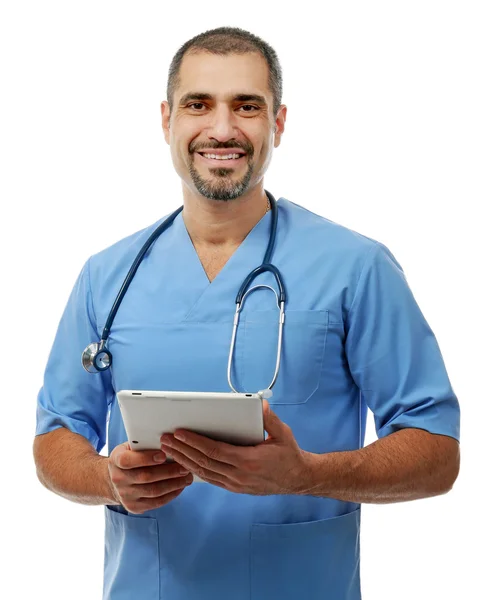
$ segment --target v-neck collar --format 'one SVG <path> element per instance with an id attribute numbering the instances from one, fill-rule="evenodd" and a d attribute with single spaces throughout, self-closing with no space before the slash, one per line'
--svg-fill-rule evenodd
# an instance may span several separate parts
<path id="1" fill-rule="evenodd" d="M 181 241 L 180 246 L 183 253 L 179 258 L 186 265 L 187 275 L 193 282 L 193 288 L 203 290 L 186 316 L 186 320 L 200 319 L 215 318 L 217 305 L 225 302 L 231 313 L 235 311 L 235 298 L 242 283 L 248 274 L 262 263 L 268 245 L 272 215 L 272 211 L 268 211 L 256 224 L 232 254 L 215 278 L 210 282 L 190 237 L 181 214 L 176 217 L 175 224 L 175 234 Z M 227 313 L 226 319 L 231 318 Z"/>

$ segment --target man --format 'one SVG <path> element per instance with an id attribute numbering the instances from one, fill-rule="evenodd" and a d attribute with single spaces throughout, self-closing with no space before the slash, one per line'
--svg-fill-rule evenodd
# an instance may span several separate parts
<path id="1" fill-rule="evenodd" d="M 285 128 L 287 107 L 281 103 L 281 70 L 274 49 L 254 35 L 236 28 L 218 28 L 191 39 L 178 51 L 170 67 L 166 102 L 162 102 L 162 125 L 176 171 L 182 181 L 184 210 L 147 252 L 120 306 L 107 342 L 113 360 L 111 369 L 93 375 L 80 366 L 80 353 L 89 343 L 99 339 L 117 293 L 136 255 L 157 224 L 129 237 L 90 258 L 78 278 L 61 321 L 38 399 L 38 424 L 33 448 L 40 481 L 49 489 L 76 502 L 105 505 L 106 529 L 104 598 L 150 600 L 266 599 L 351 600 L 360 599 L 359 562 L 360 504 L 397 502 L 443 494 L 451 489 L 459 471 L 459 405 L 448 378 L 438 345 L 412 294 L 399 264 L 385 245 L 314 214 L 283 198 L 278 201 L 278 226 L 272 261 L 282 274 L 288 294 L 281 367 L 272 398 L 262 406 L 268 439 L 254 447 L 236 447 L 185 431 L 183 440 L 162 437 L 162 452 L 130 451 L 115 394 L 122 389 L 228 391 L 227 360 L 237 291 L 247 274 L 261 263 L 270 236 L 271 202 L 263 187 L 264 175 Z M 273 295 L 265 288 L 255 289 L 245 301 L 237 338 L 234 371 L 242 392 L 265 388 L 274 373 L 278 314 Z M 379 440 L 363 448 L 367 406 L 373 411 Z M 276 286 L 273 274 L 265 272 L 254 283 Z M 109 458 L 98 454 L 106 443 L 107 412 Z M 194 473 L 206 483 L 192 483 Z"/>

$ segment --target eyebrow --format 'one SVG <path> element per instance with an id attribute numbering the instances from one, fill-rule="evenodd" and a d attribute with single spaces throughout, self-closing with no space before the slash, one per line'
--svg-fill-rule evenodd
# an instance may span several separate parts
<path id="1" fill-rule="evenodd" d="M 251 101 L 261 105 L 266 106 L 267 102 L 264 96 L 253 94 L 239 94 L 234 96 L 232 100 L 242 102 L 249 102 Z M 180 105 L 185 104 L 192 100 L 196 101 L 209 100 L 213 100 L 213 96 L 211 94 L 194 92 L 191 92 L 184 95 L 180 101 Z"/>

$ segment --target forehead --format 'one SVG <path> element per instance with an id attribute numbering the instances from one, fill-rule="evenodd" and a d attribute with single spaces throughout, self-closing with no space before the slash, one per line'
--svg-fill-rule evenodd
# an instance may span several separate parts
<path id="1" fill-rule="evenodd" d="M 186 54 L 182 61 L 179 72 L 179 85 L 176 90 L 175 100 L 179 100 L 184 94 L 192 92 L 206 93 L 223 98 L 245 93 L 262 95 L 266 97 L 268 102 L 272 102 L 272 95 L 269 89 L 269 84 L 268 80 L 269 74 L 267 62 L 259 53 L 217 55 L 202 51 L 194 54 Z"/>

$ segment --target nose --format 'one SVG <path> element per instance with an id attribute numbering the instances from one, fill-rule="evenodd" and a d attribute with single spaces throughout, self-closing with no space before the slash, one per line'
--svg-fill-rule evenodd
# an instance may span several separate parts
<path id="1" fill-rule="evenodd" d="M 207 130 L 207 134 L 210 139 L 214 139 L 221 142 L 225 142 L 232 138 L 236 137 L 236 122 L 235 124 L 236 117 L 232 109 L 225 105 L 218 105 L 210 116 L 210 122 Z"/>

